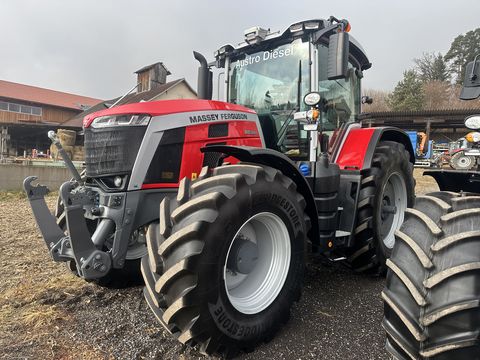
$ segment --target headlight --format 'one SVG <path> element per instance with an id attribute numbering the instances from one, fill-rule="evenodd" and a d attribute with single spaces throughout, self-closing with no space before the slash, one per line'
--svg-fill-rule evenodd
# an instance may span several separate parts
<path id="1" fill-rule="evenodd" d="M 472 115 L 474 116 L 467 117 L 464 122 L 465 126 L 470 129 L 476 130 L 480 129 L 480 115 Z"/>
<path id="2" fill-rule="evenodd" d="M 313 106 L 317 105 L 320 101 L 321 99 L 321 95 L 317 92 L 311 92 L 307 94 L 306 94 L 304 98 L 304 103 L 308 106 Z"/>
<path id="3" fill-rule="evenodd" d="M 92 121 L 90 126 L 93 128 L 102 128 L 118 126 L 147 126 L 150 120 L 150 116 L 146 115 L 120 115 L 118 116 L 104 116 L 96 118 Z"/>
<path id="4" fill-rule="evenodd" d="M 122 177 L 118 176 L 117 175 L 114 179 L 114 185 L 119 188 L 120 187 L 122 186 L 123 181 Z"/>

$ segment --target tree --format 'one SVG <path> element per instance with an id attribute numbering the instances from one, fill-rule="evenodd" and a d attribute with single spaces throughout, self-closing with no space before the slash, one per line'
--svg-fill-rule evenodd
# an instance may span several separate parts
<path id="1" fill-rule="evenodd" d="M 388 103 L 391 109 L 395 111 L 414 111 L 423 109 L 425 96 L 422 81 L 418 77 L 417 73 L 413 70 L 406 70 L 403 75 L 403 79 L 396 86 L 393 92 L 388 98 Z"/>
<path id="2" fill-rule="evenodd" d="M 415 69 L 419 77 L 423 82 L 436 81 L 444 82 L 449 81 L 450 77 L 449 71 L 446 63 L 441 53 L 436 54 L 434 53 L 423 53 L 423 57 L 414 59 L 415 65 Z"/>
<path id="3" fill-rule="evenodd" d="M 362 112 L 378 112 L 389 111 L 391 110 L 388 104 L 388 98 L 390 94 L 386 91 L 370 89 L 366 89 L 363 91 L 364 95 L 371 97 L 373 100 L 372 104 L 362 104 Z"/>
<path id="4" fill-rule="evenodd" d="M 443 81 L 428 81 L 423 83 L 423 90 L 425 95 L 424 100 L 424 109 L 430 109 L 434 110 L 443 109 L 447 109 L 452 107 L 450 103 L 451 96 L 452 90 L 453 92 L 452 86 L 450 83 Z"/>
<path id="5" fill-rule="evenodd" d="M 455 81 L 459 84 L 463 82 L 466 63 L 473 60 L 476 55 L 480 53 L 480 28 L 467 32 L 465 35 L 461 34 L 454 39 L 449 50 L 445 56 L 445 61 L 450 62 L 450 72 L 455 75 Z"/>

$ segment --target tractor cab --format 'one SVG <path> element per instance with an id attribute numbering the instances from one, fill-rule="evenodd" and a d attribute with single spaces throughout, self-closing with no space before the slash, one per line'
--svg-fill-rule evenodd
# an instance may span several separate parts
<path id="1" fill-rule="evenodd" d="M 294 121 L 303 118 L 295 115 L 310 110 L 303 100 L 308 93 L 317 92 L 322 97 L 318 121 L 322 132 L 329 135 L 346 124 L 356 120 L 360 112 L 360 84 L 363 71 L 371 66 L 362 48 L 348 33 L 350 26 L 345 20 L 338 20 L 332 17 L 328 20 L 309 20 L 293 24 L 282 32 L 273 32 L 256 26 L 245 31 L 245 41 L 236 47 L 229 45 L 223 46 L 215 52 L 215 66 L 224 69 L 223 97 L 228 102 L 245 106 L 254 109 L 258 115 L 267 147 L 283 153 L 295 160 L 308 160 L 310 151 L 309 136 L 303 125 L 305 121 Z"/>

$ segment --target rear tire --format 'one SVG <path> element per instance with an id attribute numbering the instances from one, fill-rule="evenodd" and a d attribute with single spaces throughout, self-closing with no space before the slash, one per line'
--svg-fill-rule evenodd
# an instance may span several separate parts
<path id="1" fill-rule="evenodd" d="M 452 156 L 449 163 L 452 168 L 456 170 L 470 170 L 474 168 L 477 162 L 475 157 L 473 156 L 466 155 L 464 151 L 459 151 Z"/>
<path id="2" fill-rule="evenodd" d="M 382 141 L 377 146 L 374 153 L 371 168 L 363 170 L 357 212 L 357 219 L 355 231 L 355 246 L 347 252 L 347 261 L 355 271 L 384 274 L 386 270 L 385 265 L 386 259 L 390 257 L 394 242 L 394 231 L 400 227 L 403 221 L 403 213 L 406 208 L 413 206 L 415 182 L 413 176 L 413 165 L 410 161 L 410 155 L 403 144 L 390 141 Z M 394 206 L 397 212 L 393 214 L 385 210 L 389 206 L 392 210 Z"/>
<path id="3" fill-rule="evenodd" d="M 480 360 L 480 342 L 478 332 L 480 325 L 480 196 L 469 196 L 448 192 L 437 192 L 417 197 L 415 208 L 407 210 L 404 223 L 396 235 L 397 241 L 391 257 L 387 264 L 389 268 L 386 286 L 382 294 L 384 301 L 384 315 L 383 326 L 387 333 L 386 349 L 398 359 L 409 359 L 450 360 L 457 359 Z"/>
<path id="4" fill-rule="evenodd" d="M 190 345 L 200 344 L 200 352 L 230 357 L 241 351 L 249 351 L 259 343 L 271 339 L 288 319 L 293 302 L 299 300 L 303 280 L 306 236 L 309 226 L 308 217 L 304 214 L 305 200 L 296 190 L 295 182 L 273 168 L 251 164 L 226 165 L 213 170 L 211 177 L 204 167 L 199 180 L 190 183 L 189 179 L 183 179 L 176 200 L 165 198 L 160 206 L 160 224 L 147 232 L 148 257 L 142 259 L 142 270 L 146 285 L 145 296 L 149 305 L 165 328 L 183 343 Z"/>

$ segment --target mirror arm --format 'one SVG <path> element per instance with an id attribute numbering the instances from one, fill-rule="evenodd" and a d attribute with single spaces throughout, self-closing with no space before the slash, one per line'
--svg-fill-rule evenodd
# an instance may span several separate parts
<path id="1" fill-rule="evenodd" d="M 316 45 L 317 44 L 321 41 L 321 38 L 325 37 L 327 34 L 327 37 L 336 31 L 340 28 L 343 30 L 344 24 L 342 23 L 337 23 L 335 24 L 331 24 L 323 29 L 320 30 L 313 34 L 312 39 L 312 44 Z"/>
<path id="2" fill-rule="evenodd" d="M 473 62 L 472 71 L 470 76 L 470 80 L 472 81 L 476 80 L 477 76 L 475 72 L 476 67 L 477 63 L 477 59 L 480 55 L 480 54 L 477 54 L 474 59 Z"/>

